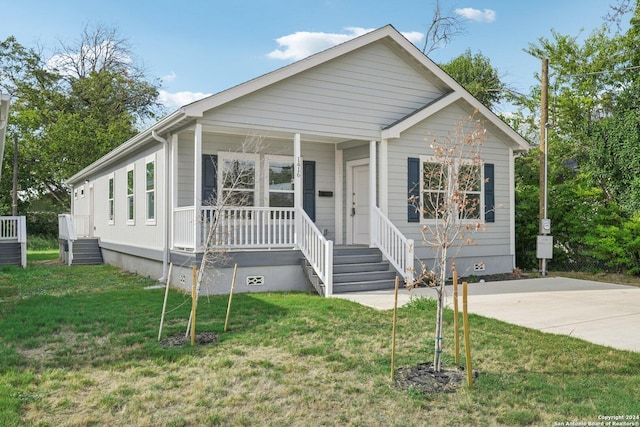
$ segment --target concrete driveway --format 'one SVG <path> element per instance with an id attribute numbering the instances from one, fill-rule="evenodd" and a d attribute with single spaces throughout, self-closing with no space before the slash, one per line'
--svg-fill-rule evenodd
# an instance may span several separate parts
<path id="1" fill-rule="evenodd" d="M 545 332 L 572 336 L 594 343 L 619 349 L 640 352 L 640 288 L 599 282 L 557 277 L 527 279 L 497 282 L 469 283 L 468 292 L 468 311 L 472 313 Z M 393 310 L 394 300 L 394 290 L 339 294 L 334 297 L 347 299 L 381 310 Z M 398 305 L 402 306 L 412 298 L 422 296 L 436 297 L 436 293 L 433 289 L 422 288 L 409 291 L 401 287 L 398 298 Z M 452 306 L 452 286 L 447 286 L 447 305 Z M 460 286 L 460 303 L 462 291 Z"/>

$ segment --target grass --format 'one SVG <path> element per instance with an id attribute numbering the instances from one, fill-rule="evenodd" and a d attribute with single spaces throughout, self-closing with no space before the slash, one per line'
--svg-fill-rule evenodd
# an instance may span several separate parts
<path id="1" fill-rule="evenodd" d="M 164 289 L 144 289 L 155 282 L 108 266 L 67 267 L 48 262 L 31 264 L 27 269 L 3 267 L 0 273 L 0 426 L 116 425 L 159 426 L 348 425 L 352 426 L 487 425 L 551 425 L 555 422 L 598 422 L 598 415 L 637 415 L 637 391 L 640 387 L 640 354 L 609 349 L 569 337 L 540 333 L 471 314 L 473 367 L 483 372 L 472 390 L 463 386 L 455 394 L 429 395 L 396 389 L 390 382 L 391 312 L 381 312 L 340 299 L 328 299 L 301 293 L 235 294 L 227 333 L 222 333 L 228 300 L 223 296 L 201 298 L 197 314 L 197 331 L 216 331 L 220 342 L 205 346 L 167 348 L 156 343 Z M 432 300 L 415 300 L 398 312 L 396 366 L 407 366 L 430 360 L 435 306 Z M 163 336 L 185 332 L 191 301 L 185 294 L 170 292 Z M 452 313 L 446 312 L 445 351 L 452 349 Z M 450 350 L 443 359 L 451 365 L 453 358 Z"/>

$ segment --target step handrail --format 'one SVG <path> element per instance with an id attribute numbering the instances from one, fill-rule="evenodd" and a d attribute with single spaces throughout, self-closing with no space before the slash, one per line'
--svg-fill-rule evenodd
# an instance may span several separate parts
<path id="1" fill-rule="evenodd" d="M 394 267 L 399 272 L 403 275 L 406 284 L 414 282 L 415 265 L 414 267 L 414 240 L 406 238 L 400 231 L 386 216 L 377 206 L 373 206 L 373 211 L 372 244 L 380 249 L 383 254 Z"/>
<path id="2" fill-rule="evenodd" d="M 324 284 L 324 296 L 329 298 L 333 293 L 333 241 L 326 239 L 319 229 L 306 213 L 303 209 L 297 208 L 296 215 L 299 220 L 296 220 L 296 242 L 299 248 L 320 279 Z"/>

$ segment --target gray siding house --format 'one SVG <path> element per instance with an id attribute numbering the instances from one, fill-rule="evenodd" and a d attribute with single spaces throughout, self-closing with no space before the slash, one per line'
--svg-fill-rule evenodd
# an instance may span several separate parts
<path id="1" fill-rule="evenodd" d="M 212 293 L 228 292 L 231 268 L 238 264 L 236 291 L 313 290 L 328 296 L 336 292 L 392 287 L 395 275 L 411 281 L 416 260 L 434 256 L 422 242 L 421 225 L 426 219 L 408 205 L 412 184 L 420 181 L 421 162 L 431 154 L 425 136 L 447 132 L 475 112 L 484 121 L 487 136 L 483 151 L 484 166 L 480 218 L 487 230 L 476 234 L 477 245 L 465 247 L 456 260 L 459 272 L 472 269 L 477 275 L 508 272 L 515 267 L 514 219 L 514 156 L 528 149 L 527 142 L 389 25 L 222 92 L 180 108 L 67 180 L 72 189 L 72 213 L 61 219 L 61 235 L 68 258 L 74 256 L 68 244 L 83 238 L 97 239 L 104 261 L 138 273 L 166 279 L 171 270 L 171 284 L 190 288 L 191 266 L 200 260 L 212 217 L 218 220 L 216 244 L 226 249 L 229 258 Z M 236 206 L 221 206 L 210 202 L 231 191 L 242 195 L 244 204 Z M 224 177 L 241 165 L 251 176 L 232 189 Z M 245 149 L 248 140 L 260 140 L 259 148 Z"/>

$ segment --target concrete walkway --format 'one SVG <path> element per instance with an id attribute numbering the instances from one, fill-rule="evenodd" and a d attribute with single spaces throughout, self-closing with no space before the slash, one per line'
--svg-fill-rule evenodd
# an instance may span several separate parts
<path id="1" fill-rule="evenodd" d="M 599 282 L 557 277 L 542 278 L 495 282 L 471 283 L 468 288 L 468 310 L 472 313 L 545 332 L 572 336 L 594 343 L 619 349 L 640 352 L 640 288 Z M 394 290 L 338 294 L 334 297 L 347 299 L 381 310 L 393 310 L 394 300 Z M 401 287 L 398 296 L 398 306 L 404 305 L 412 298 L 423 296 L 436 297 L 434 289 L 422 288 L 409 291 Z M 447 285 L 447 305 L 452 306 L 452 287 Z M 460 287 L 460 302 L 462 292 Z"/>

